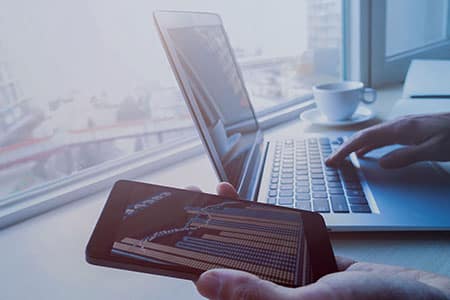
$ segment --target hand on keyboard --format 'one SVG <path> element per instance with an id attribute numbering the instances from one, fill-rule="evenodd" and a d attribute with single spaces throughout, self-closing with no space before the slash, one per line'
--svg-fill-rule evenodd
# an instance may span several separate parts
<path id="1" fill-rule="evenodd" d="M 363 191 L 356 170 L 350 162 L 343 164 L 339 170 L 324 166 L 323 160 L 331 154 L 332 149 L 343 142 L 342 138 L 331 140 L 325 137 L 312 137 L 307 139 L 277 141 L 272 145 L 273 158 L 270 183 L 266 201 L 267 203 L 323 213 L 371 213 L 371 209 Z"/>
<path id="2" fill-rule="evenodd" d="M 379 164 L 385 168 L 394 168 L 403 167 L 416 162 L 428 160 L 437 161 L 450 161 L 450 113 L 438 114 L 407 116 L 371 127 L 357 133 L 342 145 L 340 149 L 333 154 L 326 160 L 326 165 L 334 167 L 338 167 L 350 153 L 355 152 L 358 156 L 362 156 L 371 151 L 388 145 L 399 144 L 407 146 L 396 150 L 392 151 L 381 158 Z"/>

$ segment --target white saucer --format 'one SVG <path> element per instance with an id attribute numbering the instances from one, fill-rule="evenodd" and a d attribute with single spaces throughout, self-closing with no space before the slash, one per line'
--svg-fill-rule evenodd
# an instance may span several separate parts
<path id="1" fill-rule="evenodd" d="M 361 106 L 357 108 L 357 109 L 350 119 L 339 121 L 331 121 L 326 118 L 317 108 L 305 111 L 300 115 L 300 119 L 309 123 L 318 125 L 335 126 L 344 126 L 358 124 L 369 120 L 374 117 L 374 113 L 366 107 Z"/>

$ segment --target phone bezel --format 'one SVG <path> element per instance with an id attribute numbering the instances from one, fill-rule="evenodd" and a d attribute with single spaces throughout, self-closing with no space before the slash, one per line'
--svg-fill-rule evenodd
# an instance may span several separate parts
<path id="1" fill-rule="evenodd" d="M 144 185 L 149 188 L 168 189 L 186 192 L 195 194 L 200 192 L 183 190 L 175 188 L 124 180 L 120 180 L 114 184 L 89 241 L 86 247 L 86 262 L 96 265 L 123 269 L 191 280 L 195 280 L 203 273 L 196 269 L 185 267 L 181 271 L 179 266 L 165 266 L 155 263 L 148 262 L 140 263 L 136 260 L 111 254 L 111 249 L 117 235 L 124 211 L 128 203 L 123 199 L 128 199 L 131 190 L 137 185 Z M 312 266 L 313 282 L 327 274 L 337 271 L 336 263 L 326 227 L 323 219 L 320 214 L 301 210 L 295 210 L 300 211 L 302 218 Z M 224 199 L 221 196 L 203 193 L 214 198 Z M 273 206 L 273 205 L 254 202 L 255 204 L 263 206 Z M 291 208 L 280 207 L 278 205 L 277 208 L 292 210 Z M 298 285 L 292 285 L 291 287 L 298 287 Z M 247 200 L 236 200 L 239 201 L 249 201 Z"/>

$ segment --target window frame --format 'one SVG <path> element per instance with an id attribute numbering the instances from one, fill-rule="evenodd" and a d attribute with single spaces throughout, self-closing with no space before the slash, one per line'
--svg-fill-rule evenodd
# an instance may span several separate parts
<path id="1" fill-rule="evenodd" d="M 370 26 L 369 0 L 343 0 L 343 49 L 347 50 L 343 52 L 343 76 L 344 80 L 350 80 L 361 81 L 366 85 L 370 86 L 370 65 L 361 63 L 370 59 Z"/>
<path id="2" fill-rule="evenodd" d="M 346 26 L 348 35 L 346 36 L 345 43 L 349 50 L 348 54 L 345 58 L 347 68 L 344 73 L 344 78 L 363 81 L 367 85 L 373 87 L 378 87 L 403 82 L 411 61 L 416 58 L 427 59 L 431 58 L 436 59 L 448 59 L 450 51 L 450 22 L 447 22 L 447 39 L 433 43 L 417 48 L 408 50 L 401 53 L 386 57 L 385 53 L 386 43 L 386 0 L 344 0 L 345 14 L 346 16 L 344 24 Z M 450 5 L 447 1 L 447 16 L 450 16 Z M 362 62 L 369 62 L 365 64 Z"/>

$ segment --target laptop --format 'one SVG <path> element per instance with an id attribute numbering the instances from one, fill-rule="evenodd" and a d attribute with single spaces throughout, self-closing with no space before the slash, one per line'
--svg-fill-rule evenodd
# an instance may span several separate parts
<path id="1" fill-rule="evenodd" d="M 191 12 L 159 11 L 154 13 L 154 18 L 164 49 L 211 161 L 220 180 L 230 182 L 237 190 L 241 198 L 259 202 L 314 211 L 321 213 L 330 231 L 438 230 L 450 230 L 450 180 L 449 175 L 430 162 L 419 163 L 397 170 L 385 170 L 379 167 L 377 159 L 385 153 L 392 150 L 394 146 L 373 151 L 364 158 L 357 158 L 353 153 L 340 169 L 326 167 L 323 160 L 341 145 L 345 137 L 300 135 L 285 139 L 266 140 L 258 123 L 238 65 L 220 17 L 216 14 Z"/>

